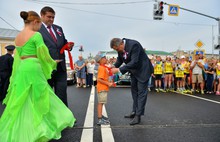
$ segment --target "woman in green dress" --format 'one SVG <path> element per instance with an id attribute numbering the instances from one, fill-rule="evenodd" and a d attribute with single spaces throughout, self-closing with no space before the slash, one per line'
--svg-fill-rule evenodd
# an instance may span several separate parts
<path id="1" fill-rule="evenodd" d="M 66 106 L 54 93 L 54 92 L 48 83 L 47 80 L 51 78 L 51 74 L 53 70 L 56 70 L 57 63 L 62 61 L 60 60 L 54 60 L 50 57 L 48 49 L 44 43 L 41 35 L 38 31 L 41 26 L 41 20 L 39 16 L 36 12 L 33 11 L 25 12 L 24 11 L 19 14 L 23 19 L 25 24 L 24 28 L 17 36 L 15 40 L 16 52 L 15 52 L 12 75 L 11 74 L 10 83 L 7 95 L 3 102 L 6 106 L 6 107 L 0 119 L 0 142 L 43 142 L 48 141 L 52 139 L 57 139 L 61 138 L 61 131 L 67 127 L 73 127 L 76 119 L 74 117 L 72 113 Z"/>

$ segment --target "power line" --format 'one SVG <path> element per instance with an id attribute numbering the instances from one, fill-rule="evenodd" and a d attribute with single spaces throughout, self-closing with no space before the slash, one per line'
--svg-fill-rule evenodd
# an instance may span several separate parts
<path id="1" fill-rule="evenodd" d="M 1 19 L 7 24 L 14 29 L 18 31 L 18 29 L 17 29 L 9 23 L 4 19 L 1 17 L 0 18 Z"/>
<path id="2" fill-rule="evenodd" d="M 38 2 L 50 3 L 55 4 L 65 4 L 80 5 L 117 5 L 130 4 L 134 4 L 145 3 L 155 1 L 153 0 L 138 1 L 132 1 L 122 2 L 108 3 L 83 3 L 69 2 L 59 2 L 51 1 L 37 0 L 33 0 L 31 1 Z"/>
<path id="3" fill-rule="evenodd" d="M 104 13 L 92 11 L 85 10 L 72 8 L 67 7 L 63 6 L 58 6 L 54 4 L 52 4 L 52 6 L 60 8 L 68 9 L 71 10 L 83 12 L 91 14 L 95 14 L 100 15 L 112 17 L 121 18 L 131 20 L 144 21 L 153 22 L 157 22 L 157 21 L 150 19 L 142 18 L 138 18 L 132 17 L 122 16 L 111 14 Z M 158 21 L 161 23 L 171 24 L 178 25 L 184 25 L 199 26 L 212 26 L 214 25 L 204 24 L 188 23 L 180 23 L 176 22 L 164 21 Z M 38 0 L 31 0 L 35 3 L 42 4 L 46 4 L 43 2 L 38 2 Z"/>

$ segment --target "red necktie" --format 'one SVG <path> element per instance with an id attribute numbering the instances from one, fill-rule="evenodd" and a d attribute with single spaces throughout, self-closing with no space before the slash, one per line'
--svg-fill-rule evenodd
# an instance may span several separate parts
<path id="1" fill-rule="evenodd" d="M 51 26 L 46 27 L 49 29 L 49 32 L 54 41 L 57 42 L 57 40 L 51 28 Z"/>

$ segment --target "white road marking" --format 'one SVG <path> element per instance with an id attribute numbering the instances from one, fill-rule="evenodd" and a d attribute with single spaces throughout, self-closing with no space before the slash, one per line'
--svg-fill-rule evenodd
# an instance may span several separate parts
<path id="1" fill-rule="evenodd" d="M 83 129 L 81 138 L 80 142 L 93 142 L 93 134 L 94 116 L 95 94 L 95 88 L 96 87 L 92 86 L 91 93 L 90 92 L 90 97 L 87 110 L 86 116 L 84 124 L 84 129 Z M 101 126 L 102 142 L 114 142 L 114 139 L 110 125 L 103 125 Z M 107 117 L 108 117 L 105 107 L 105 105 L 103 105 L 103 115 Z"/>
<path id="2" fill-rule="evenodd" d="M 183 95 L 196 98 L 199 99 L 207 101 L 218 104 L 220 104 L 220 102 L 208 99 L 202 97 L 194 96 L 196 95 L 185 94 L 181 94 Z"/>
<path id="3" fill-rule="evenodd" d="M 84 128 L 82 132 L 82 134 L 80 142 L 93 142 L 93 129 L 94 125 L 93 127 L 94 123 L 94 109 L 95 93 L 95 87 L 93 86 L 91 90 L 90 97 L 87 110 L 86 116 L 84 124 Z M 85 129 L 85 128 L 89 128 L 89 127 L 92 129 Z"/>
<path id="4" fill-rule="evenodd" d="M 102 142 L 114 142 L 114 139 L 110 125 L 101 125 L 102 140 Z M 103 105 L 103 115 L 107 117 L 108 117 L 105 107 L 105 105 Z"/>

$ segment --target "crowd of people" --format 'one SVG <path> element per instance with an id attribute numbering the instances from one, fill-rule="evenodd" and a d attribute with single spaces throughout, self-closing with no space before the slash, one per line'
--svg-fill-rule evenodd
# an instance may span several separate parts
<path id="1" fill-rule="evenodd" d="M 74 65 L 76 72 L 77 82 L 76 86 L 77 88 L 81 87 L 86 88 L 86 87 L 90 87 L 97 84 L 97 76 L 98 66 L 99 66 L 95 60 L 96 59 L 83 59 L 82 55 L 79 55 L 77 60 Z M 107 59 L 106 67 L 107 66 L 111 68 L 116 61 L 116 58 L 109 58 L 111 59 Z M 112 74 L 110 77 L 112 78 L 113 82 L 117 82 L 119 79 L 120 74 Z"/>
<path id="2" fill-rule="evenodd" d="M 203 54 L 195 54 L 193 59 L 189 61 L 189 57 L 185 57 L 183 54 L 180 58 L 173 58 L 172 60 L 171 56 L 167 56 L 165 60 L 162 60 L 160 56 L 156 56 L 156 57 L 151 59 L 151 61 L 154 67 L 154 73 L 151 78 L 154 80 L 155 84 L 151 83 L 149 83 L 149 91 L 152 84 L 153 84 L 155 89 L 157 92 L 161 92 L 176 91 L 180 93 L 188 93 L 195 94 L 196 92 L 202 94 L 213 94 L 220 95 L 220 63 L 219 59 L 211 58 L 205 58 Z"/>
<path id="3" fill-rule="evenodd" d="M 189 59 L 189 57 L 183 55 L 179 57 L 172 58 L 171 56 L 166 56 L 165 60 L 158 55 L 152 57 L 151 62 L 154 68 L 154 72 L 149 80 L 148 85 L 148 90 L 151 91 L 152 89 L 158 92 L 167 92 L 171 91 L 171 92 L 175 91 L 181 93 L 188 93 L 193 94 L 197 93 L 204 94 L 213 94 L 220 95 L 220 63 L 219 59 L 211 58 L 205 58 L 203 54 L 196 54 L 193 59 Z M 77 78 L 77 82 L 78 82 L 77 87 L 88 87 L 94 84 L 94 79 L 96 75 L 97 69 L 97 65 L 93 59 L 91 60 L 83 61 L 85 70 L 84 71 L 84 84 L 86 85 L 80 84 L 78 81 L 81 78 Z M 114 58 L 109 58 L 106 65 L 109 67 L 113 67 L 116 61 L 116 58 L 112 57 Z M 122 74 L 120 73 L 116 73 L 111 76 L 114 82 L 118 82 Z M 79 56 L 79 60 L 83 60 L 81 56 Z M 80 77 L 78 75 L 81 73 L 77 73 L 77 77 Z"/>

